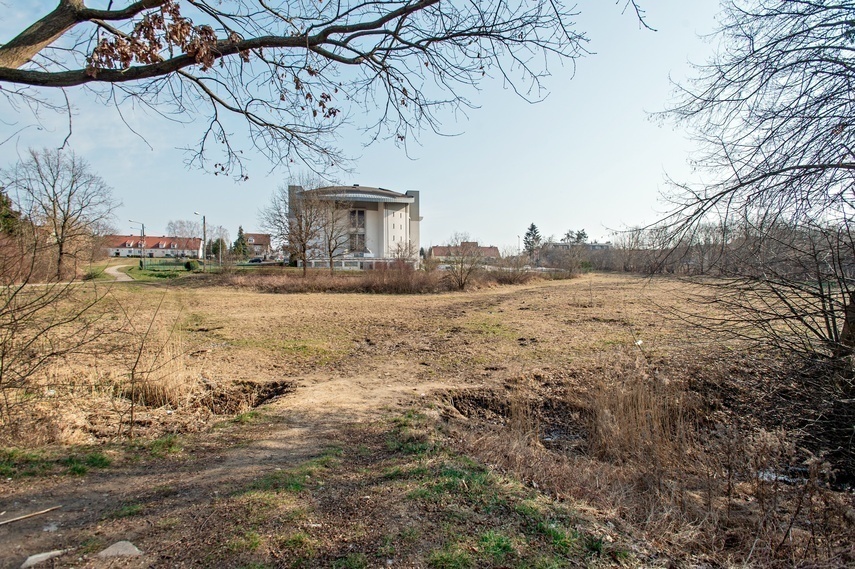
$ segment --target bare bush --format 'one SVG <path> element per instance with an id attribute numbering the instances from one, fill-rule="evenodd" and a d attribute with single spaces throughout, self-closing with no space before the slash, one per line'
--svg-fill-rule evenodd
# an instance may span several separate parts
<path id="1" fill-rule="evenodd" d="M 497 429 L 494 423 L 480 427 L 470 421 L 453 427 L 467 450 L 493 465 L 510 471 L 556 497 L 582 500 L 617 516 L 624 523 L 678 556 L 689 556 L 696 561 L 788 566 L 802 564 L 825 567 L 840 566 L 851 560 L 849 497 L 831 489 L 834 473 L 827 462 L 798 447 L 799 434 L 782 429 L 770 430 L 724 419 L 714 422 L 685 378 L 685 369 L 649 364 L 639 353 L 618 352 L 602 356 L 596 366 L 599 381 L 583 392 L 568 392 L 566 404 L 571 422 L 549 413 L 557 404 L 540 400 L 523 376 L 515 381 L 519 386 L 498 408 L 505 414 L 503 426 Z M 564 452 L 544 447 L 543 424 L 562 425 L 567 431 L 584 434 L 584 440 Z"/>
<path id="2" fill-rule="evenodd" d="M 0 234 L 0 420 L 6 433 L 12 436 L 24 426 L 21 420 L 27 414 L 27 410 L 46 394 L 42 380 L 44 372 L 52 365 L 61 360 L 93 349 L 95 342 L 113 327 L 106 317 L 105 295 L 108 288 L 93 283 L 59 282 L 40 284 L 41 277 L 53 277 L 55 266 L 52 261 L 53 245 L 42 243 L 47 237 L 41 229 L 27 222 L 21 222 L 13 234 Z"/>

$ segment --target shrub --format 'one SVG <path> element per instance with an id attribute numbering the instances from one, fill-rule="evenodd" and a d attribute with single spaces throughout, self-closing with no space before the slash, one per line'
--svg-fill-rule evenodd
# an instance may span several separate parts
<path id="1" fill-rule="evenodd" d="M 184 265 L 185 269 L 192 272 L 196 272 L 200 270 L 200 263 L 196 260 L 187 260 Z"/>

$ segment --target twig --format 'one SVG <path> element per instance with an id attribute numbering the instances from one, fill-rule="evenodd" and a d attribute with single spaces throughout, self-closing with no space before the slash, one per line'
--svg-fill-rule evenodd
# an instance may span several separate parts
<path id="1" fill-rule="evenodd" d="M 10 519 L 6 520 L 0 521 L 0 525 L 3 525 L 18 521 L 37 516 L 44 514 L 62 507 L 62 505 L 58 505 L 41 511 L 35 512 Z M 5 514 L 5 512 L 2 513 Z"/>

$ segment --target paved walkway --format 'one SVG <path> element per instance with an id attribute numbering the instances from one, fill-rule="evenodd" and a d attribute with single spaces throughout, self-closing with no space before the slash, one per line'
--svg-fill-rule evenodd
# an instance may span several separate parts
<path id="1" fill-rule="evenodd" d="M 121 266 L 111 266 L 106 268 L 105 272 L 115 278 L 116 282 L 130 282 L 134 280 L 134 279 L 125 273 L 124 273 L 119 270 L 130 265 L 123 265 Z"/>

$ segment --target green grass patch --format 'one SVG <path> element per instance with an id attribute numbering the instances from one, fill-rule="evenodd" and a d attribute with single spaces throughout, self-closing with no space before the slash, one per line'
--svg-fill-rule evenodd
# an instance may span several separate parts
<path id="1" fill-rule="evenodd" d="M 191 274 L 183 268 L 171 268 L 168 270 L 155 270 L 141 269 L 136 265 L 126 271 L 128 275 L 132 277 L 135 281 L 148 282 L 155 282 L 180 278 Z"/>
<path id="2" fill-rule="evenodd" d="M 294 552 L 302 556 L 314 556 L 316 551 L 317 545 L 316 541 L 307 534 L 303 532 L 297 532 L 292 534 L 285 536 L 279 540 L 279 546 L 284 549 Z"/>
<path id="3" fill-rule="evenodd" d="M 424 485 L 409 492 L 408 498 L 432 501 L 436 501 L 447 495 L 456 495 L 471 500 L 486 497 L 485 505 L 489 509 L 490 505 L 500 504 L 507 508 L 507 499 L 490 494 L 486 496 L 486 491 L 494 482 L 490 474 L 482 467 L 467 459 L 460 459 L 455 462 L 441 464 L 436 469 L 422 477 Z"/>
<path id="4" fill-rule="evenodd" d="M 431 552 L 428 558 L 428 566 L 434 569 L 469 569 L 475 566 L 474 562 L 471 556 L 457 546 L 452 546 Z"/>
<path id="5" fill-rule="evenodd" d="M 97 552 L 105 548 L 106 544 L 105 539 L 98 537 L 90 537 L 83 540 L 77 547 L 77 552 L 84 555 Z"/>
<path id="6" fill-rule="evenodd" d="M 545 521 L 538 524 L 537 528 L 539 533 L 545 537 L 554 549 L 563 554 L 568 554 L 578 546 L 578 541 L 579 537 L 575 530 L 567 530 L 557 523 L 553 521 Z"/>
<path id="7" fill-rule="evenodd" d="M 262 543 L 262 537 L 257 531 L 248 531 L 240 535 L 236 536 L 229 540 L 226 546 L 228 549 L 234 552 L 250 552 L 255 551 L 261 547 Z"/>
<path id="8" fill-rule="evenodd" d="M 305 489 L 307 474 L 303 471 L 282 470 L 284 471 L 276 471 L 265 475 L 257 479 L 250 484 L 249 489 L 253 491 L 260 490 L 270 492 L 299 492 Z"/>
<path id="9" fill-rule="evenodd" d="M 169 434 L 148 443 L 148 449 L 151 454 L 156 457 L 163 457 L 169 454 L 173 454 L 181 451 L 182 449 L 178 436 L 174 434 Z"/>
<path id="10" fill-rule="evenodd" d="M 279 470 L 269 473 L 255 480 L 244 490 L 237 494 L 243 494 L 256 491 L 271 492 L 283 492 L 298 493 L 304 490 L 312 479 L 324 471 L 338 464 L 339 457 L 344 451 L 339 447 L 332 446 L 325 449 L 323 454 L 293 469 Z"/>
<path id="11" fill-rule="evenodd" d="M 490 559 L 495 563 L 500 563 L 504 562 L 506 558 L 514 556 L 516 551 L 511 540 L 506 536 L 492 530 L 489 530 L 480 537 L 478 544 L 482 555 Z"/>
<path id="12" fill-rule="evenodd" d="M 249 411 L 247 412 L 241 413 L 235 416 L 232 420 L 233 423 L 242 424 L 246 424 L 251 423 L 260 418 L 261 414 L 257 411 Z"/>
<path id="13" fill-rule="evenodd" d="M 46 456 L 40 452 L 30 452 L 17 449 L 0 449 L 0 477 L 12 478 L 47 475 L 56 472 L 57 468 L 63 469 L 64 473 L 77 476 L 84 475 L 92 468 L 106 468 L 112 464 L 110 458 L 99 452 L 93 452 L 82 455 L 73 455 L 59 458 Z"/>
<path id="14" fill-rule="evenodd" d="M 476 334 L 480 334 L 484 335 L 509 339 L 515 339 L 518 335 L 517 333 L 507 328 L 503 323 L 492 320 L 475 320 L 468 322 L 465 326 L 468 330 Z"/>
<path id="15" fill-rule="evenodd" d="M 137 503 L 129 503 L 122 506 L 110 514 L 109 517 L 118 519 L 136 516 L 141 514 L 144 509 L 144 505 Z"/>
<path id="16" fill-rule="evenodd" d="M 36 476 L 48 473 L 52 470 L 52 462 L 48 460 L 40 453 L 23 451 L 15 448 L 0 449 L 0 476 L 7 478 L 13 478 L 29 476 Z"/>
<path id="17" fill-rule="evenodd" d="M 362 553 L 354 553 L 342 558 L 335 560 L 331 566 L 335 569 L 364 569 L 369 567 L 368 558 Z"/>
<path id="18" fill-rule="evenodd" d="M 111 465 L 111 460 L 101 453 L 95 452 L 80 456 L 73 456 L 62 459 L 58 462 L 67 468 L 67 474 L 76 475 L 84 475 L 88 472 L 90 468 L 105 468 Z"/>

